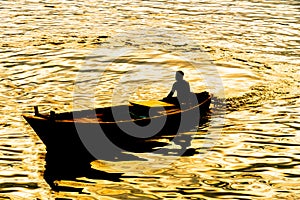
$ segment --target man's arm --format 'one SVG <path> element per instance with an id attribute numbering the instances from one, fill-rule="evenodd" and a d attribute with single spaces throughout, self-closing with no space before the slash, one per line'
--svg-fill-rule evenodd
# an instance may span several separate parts
<path id="1" fill-rule="evenodd" d="M 166 98 L 171 98 L 173 96 L 174 92 L 172 91 L 170 91 L 170 92 Z"/>
<path id="2" fill-rule="evenodd" d="M 172 89 L 166 98 L 171 98 L 173 95 L 176 89 L 176 84 L 174 83 L 172 87 Z"/>

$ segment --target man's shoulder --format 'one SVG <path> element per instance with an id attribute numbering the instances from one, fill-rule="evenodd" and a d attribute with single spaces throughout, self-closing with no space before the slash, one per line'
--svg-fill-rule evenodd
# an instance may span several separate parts
<path id="1" fill-rule="evenodd" d="M 189 82 L 185 80 L 182 80 L 182 84 L 189 84 Z"/>
<path id="2" fill-rule="evenodd" d="M 185 84 L 189 84 L 189 82 L 185 80 L 179 80 L 181 81 L 177 81 L 172 85 L 178 85 Z"/>

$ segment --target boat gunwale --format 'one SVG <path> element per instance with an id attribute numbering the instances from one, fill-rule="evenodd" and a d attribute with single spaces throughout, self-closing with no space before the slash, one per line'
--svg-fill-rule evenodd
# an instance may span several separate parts
<path id="1" fill-rule="evenodd" d="M 28 115 L 24 114 L 22 115 L 25 119 L 28 118 L 39 120 L 48 121 L 52 121 L 56 123 L 68 123 L 95 124 L 109 124 L 126 123 L 130 122 L 141 121 L 150 120 L 163 117 L 164 116 L 171 116 L 176 114 L 181 113 L 187 112 L 197 108 L 200 108 L 200 106 L 206 103 L 210 100 L 212 99 L 213 95 L 209 93 L 207 98 L 205 100 L 198 104 L 194 106 L 184 110 L 179 109 L 177 112 L 170 113 L 164 112 L 163 114 L 155 116 L 142 118 L 126 120 L 116 121 L 101 121 L 97 120 L 100 119 L 97 117 L 93 118 L 89 118 L 81 117 L 83 118 L 61 119 L 53 119 L 48 116 L 50 115 Z M 69 113 L 73 115 L 74 118 L 74 116 L 73 112 L 67 112 L 63 113 L 59 113 L 56 115 L 59 115 Z M 76 119 L 89 119 L 86 121 L 76 121 Z M 96 113 L 95 109 L 91 109 L 91 111 L 95 110 L 95 115 Z M 90 111 L 88 110 L 82 110 L 85 111 Z M 77 112 L 81 112 L 79 111 L 74 111 Z"/>

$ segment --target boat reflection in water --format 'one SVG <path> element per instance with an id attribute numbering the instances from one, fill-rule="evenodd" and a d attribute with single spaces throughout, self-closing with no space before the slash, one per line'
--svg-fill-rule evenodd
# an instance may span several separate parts
<path id="1" fill-rule="evenodd" d="M 128 106 L 122 106 L 99 108 L 92 110 L 88 110 L 69 112 L 57 114 L 52 112 L 48 115 L 39 113 L 37 107 L 35 110 L 35 115 L 22 115 L 31 126 L 46 146 L 47 151 L 46 158 L 46 170 L 44 175 L 46 180 L 53 189 L 57 189 L 54 180 L 71 180 L 82 176 L 94 179 L 98 179 L 118 180 L 122 174 L 118 173 L 113 174 L 92 169 L 90 163 L 95 160 L 122 161 L 141 160 L 141 158 L 123 152 L 126 151 L 138 153 L 147 152 L 153 152 L 158 148 L 167 145 L 169 142 L 161 142 L 156 139 L 168 135 L 168 140 L 173 140 L 175 136 L 179 138 L 173 141 L 182 147 L 179 154 L 191 154 L 196 151 L 190 149 L 186 151 L 192 138 L 185 138 L 181 133 L 193 130 L 199 125 L 209 109 L 211 101 L 212 95 L 206 92 L 194 94 L 197 103 L 190 105 L 183 106 L 177 102 L 177 98 L 173 97 L 163 101 L 153 101 L 144 103 L 135 102 Z M 155 134 L 143 131 L 148 129 L 139 129 L 129 134 L 122 128 L 131 126 L 138 127 L 149 127 L 153 123 L 154 125 L 163 123 L 163 126 Z M 116 121 L 114 113 L 118 115 Z"/>

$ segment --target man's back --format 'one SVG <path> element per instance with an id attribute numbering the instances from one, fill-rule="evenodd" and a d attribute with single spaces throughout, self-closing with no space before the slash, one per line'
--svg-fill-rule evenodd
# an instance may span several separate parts
<path id="1" fill-rule="evenodd" d="M 176 90 L 177 94 L 178 99 L 182 99 L 182 100 L 187 98 L 190 94 L 190 86 L 188 82 L 184 80 L 178 80 L 180 81 L 176 81 L 173 85 L 172 91 L 175 92 Z"/>

